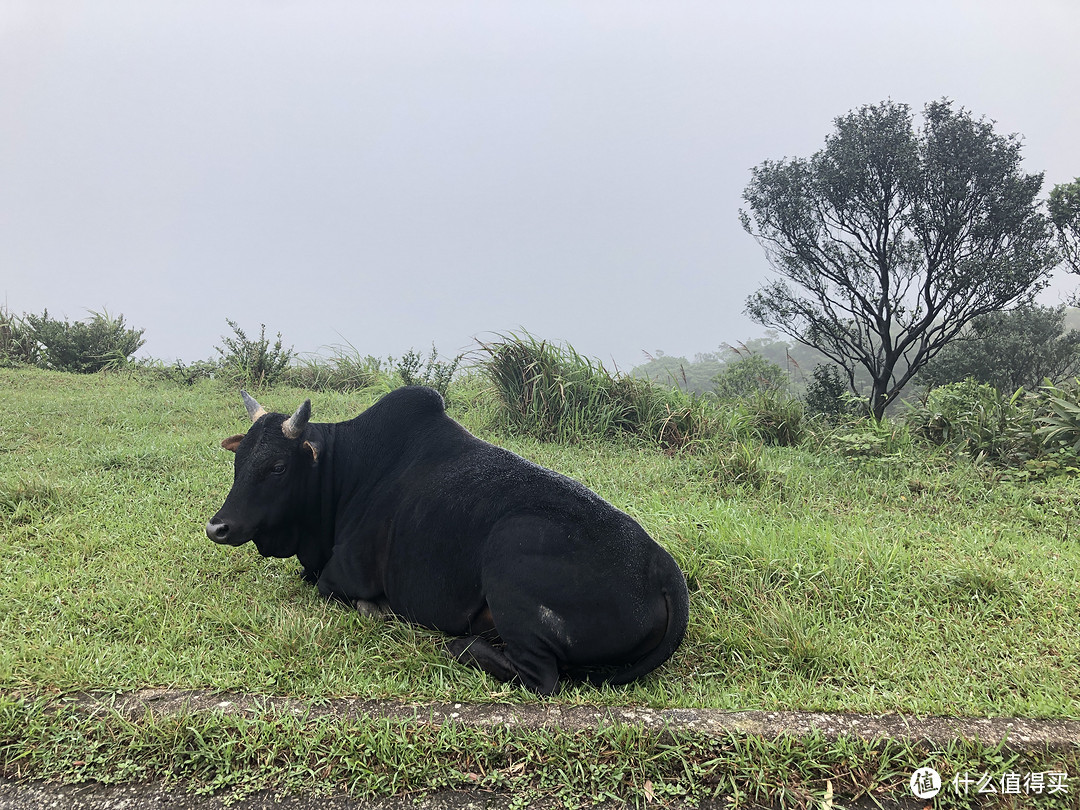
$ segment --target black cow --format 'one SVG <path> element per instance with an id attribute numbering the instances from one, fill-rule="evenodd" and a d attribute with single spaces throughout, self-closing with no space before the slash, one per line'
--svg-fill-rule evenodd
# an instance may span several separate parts
<path id="1" fill-rule="evenodd" d="M 324 596 L 344 600 L 368 615 L 389 614 L 457 637 L 445 645 L 452 657 L 505 681 L 517 680 L 537 693 L 552 694 L 562 673 L 572 678 L 625 684 L 666 662 L 681 642 L 689 619 L 686 579 L 672 557 L 633 520 L 579 483 L 475 437 L 446 414 L 442 396 L 428 387 L 407 387 L 392 391 L 350 422 L 310 423 L 310 399 L 291 416 L 267 412 L 243 392 L 253 425 L 247 434 L 224 439 L 221 446 L 236 453 L 233 486 L 221 509 L 207 524 L 206 533 L 213 542 L 237 546 L 252 539 L 262 556 L 299 557 L 306 577 Z"/>

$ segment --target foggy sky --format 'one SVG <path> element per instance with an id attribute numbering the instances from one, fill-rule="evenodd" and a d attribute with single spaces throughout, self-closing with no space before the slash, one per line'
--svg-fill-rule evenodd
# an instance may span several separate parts
<path id="1" fill-rule="evenodd" d="M 42 312 L 77 320 L 104 308 L 147 330 L 142 356 L 190 361 L 212 357 L 229 317 L 254 334 L 262 322 L 302 353 L 347 342 L 362 353 L 398 356 L 410 347 L 452 355 L 500 332 L 523 329 L 627 369 L 657 349 L 688 356 L 763 333 L 742 314 L 746 296 L 772 277 L 763 252 L 736 220 L 751 168 L 765 160 L 809 155 L 821 147 L 835 117 L 863 104 L 892 99 L 915 108 L 943 96 L 995 122 L 998 133 L 1023 133 L 1025 170 L 1046 172 L 1045 190 L 1080 175 L 1080 4 L 1073 2 L 735 2 L 270 2 L 62 2 L 7 0 L 0 7 L 0 294 L 10 312 Z M 1063 275 L 1043 301 L 1055 304 L 1080 281 Z"/>

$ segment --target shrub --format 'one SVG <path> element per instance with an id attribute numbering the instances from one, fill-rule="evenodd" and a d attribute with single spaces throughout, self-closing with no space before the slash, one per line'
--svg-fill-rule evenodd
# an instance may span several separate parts
<path id="1" fill-rule="evenodd" d="M 805 398 L 806 409 L 809 414 L 820 416 L 831 422 L 839 421 L 849 410 L 847 398 L 849 391 L 848 385 L 841 377 L 839 367 L 834 365 L 818 364 L 811 373 L 811 380 L 807 387 Z"/>
<path id="2" fill-rule="evenodd" d="M 172 379 L 182 384 L 190 386 L 200 380 L 213 379 L 220 370 L 220 365 L 212 360 L 204 360 L 187 363 L 177 359 L 174 364 L 170 367 Z"/>
<path id="3" fill-rule="evenodd" d="M 50 318 L 46 309 L 41 316 L 29 314 L 24 317 L 30 338 L 40 346 L 40 364 L 54 370 L 78 373 L 91 373 L 124 365 L 143 344 L 144 329 L 130 329 L 125 324 L 123 314 L 113 318 L 106 311 L 92 312 L 89 320 L 72 323 Z"/>
<path id="4" fill-rule="evenodd" d="M 395 368 L 404 385 L 424 385 L 435 389 L 445 398 L 451 381 L 463 357 L 459 354 L 449 362 L 438 361 L 438 354 L 433 344 L 432 349 L 425 363 L 419 353 L 411 348 L 397 363 Z"/>
<path id="5" fill-rule="evenodd" d="M 221 356 L 221 375 L 237 384 L 252 388 L 259 388 L 275 384 L 289 366 L 295 354 L 292 348 L 282 349 L 281 332 L 277 333 L 277 338 L 272 348 L 265 334 L 265 324 L 260 324 L 260 338 L 252 341 L 234 320 L 226 319 L 227 323 L 233 331 L 233 336 L 222 336 L 223 347 L 214 347 Z"/>
<path id="6" fill-rule="evenodd" d="M 1047 382 L 1033 398 L 1036 404 L 1037 411 L 1036 420 L 1041 426 L 1034 431 L 1046 451 L 1067 449 L 1080 454 L 1080 379 L 1076 379 L 1070 384 L 1056 386 Z"/>
<path id="7" fill-rule="evenodd" d="M 1065 327 L 1066 311 L 1065 306 L 1053 307 L 1026 305 L 1008 311 L 992 313 L 976 319 L 954 340 L 948 343 L 919 373 L 917 379 L 932 388 L 970 377 L 993 386 L 1000 391 L 1014 391 L 1021 387 L 1033 392 L 1045 378 L 1060 380 L 1080 371 L 1080 332 Z"/>
<path id="8" fill-rule="evenodd" d="M 856 461 L 875 459 L 894 458 L 912 449 L 911 431 L 908 427 L 894 423 L 886 419 L 879 422 L 868 416 L 862 419 L 854 419 L 826 430 L 815 431 L 815 451 L 827 450 Z"/>
<path id="9" fill-rule="evenodd" d="M 980 460 L 984 459 L 1003 464 L 1019 464 L 1038 455 L 1041 449 L 1035 434 L 1034 410 L 1024 398 L 1022 390 L 1008 397 L 987 384 L 969 379 L 962 382 L 949 384 L 929 391 L 924 402 L 908 411 L 905 420 L 915 434 L 935 444 L 949 446 Z"/>
<path id="10" fill-rule="evenodd" d="M 1080 472 L 1080 380 L 1058 386 L 1047 381 L 1038 391 L 1026 393 L 1021 389 L 1008 398 L 990 386 L 969 380 L 932 389 L 923 404 L 910 410 L 906 418 L 914 433 L 934 443 L 965 451 L 977 459 L 984 459 L 1009 468 L 1003 475 L 1007 478 L 1025 480 Z"/>

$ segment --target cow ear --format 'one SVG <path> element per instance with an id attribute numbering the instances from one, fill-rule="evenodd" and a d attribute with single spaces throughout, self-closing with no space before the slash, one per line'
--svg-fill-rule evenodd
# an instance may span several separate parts
<path id="1" fill-rule="evenodd" d="M 308 440 L 304 442 L 303 447 L 311 453 L 313 465 L 317 463 L 319 454 L 321 447 L 320 442 L 312 440 Z"/>
<path id="2" fill-rule="evenodd" d="M 231 452 L 235 453 L 244 436 L 243 434 L 238 434 L 225 439 L 221 443 L 221 447 Z"/>

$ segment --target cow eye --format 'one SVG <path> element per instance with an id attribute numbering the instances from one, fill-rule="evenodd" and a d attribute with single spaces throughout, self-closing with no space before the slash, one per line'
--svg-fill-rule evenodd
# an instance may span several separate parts
<path id="1" fill-rule="evenodd" d="M 276 475 L 280 475 L 284 473 L 286 469 L 286 465 L 284 461 L 278 461 L 271 467 L 271 472 Z"/>

